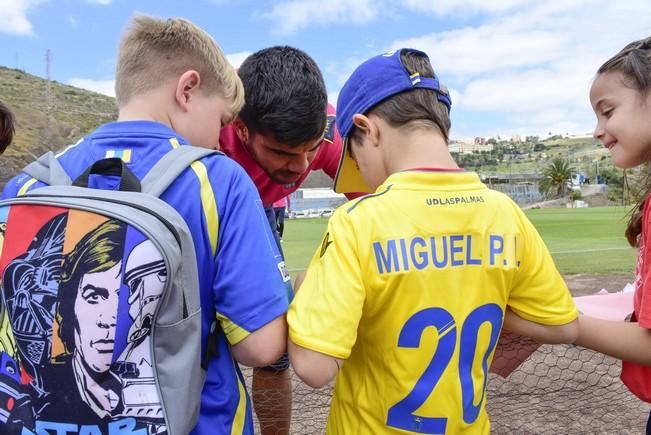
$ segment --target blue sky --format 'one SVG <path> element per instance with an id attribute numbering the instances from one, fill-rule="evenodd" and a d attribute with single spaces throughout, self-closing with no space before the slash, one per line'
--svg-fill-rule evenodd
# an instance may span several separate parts
<path id="1" fill-rule="evenodd" d="M 511 135 L 584 134 L 592 131 L 594 120 L 588 101 L 589 87 L 598 66 L 630 41 L 651 35 L 651 0 L 551 0 L 541 1 L 519 0 L 179 0 L 0 0 L 0 65 L 21 68 L 32 74 L 45 77 L 45 51 L 51 49 L 51 75 L 54 80 L 112 95 L 116 47 L 128 19 L 137 12 L 163 17 L 184 16 L 209 32 L 222 47 L 233 64 L 238 65 L 246 55 L 267 46 L 285 44 L 301 48 L 313 56 L 322 69 L 332 103 L 349 73 L 365 58 L 399 47 L 408 46 L 426 51 L 442 81 L 450 88 L 453 97 L 452 138 L 479 136 Z"/>

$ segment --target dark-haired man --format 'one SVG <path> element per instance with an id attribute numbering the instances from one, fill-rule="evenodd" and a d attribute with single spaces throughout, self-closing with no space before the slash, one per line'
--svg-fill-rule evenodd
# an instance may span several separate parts
<path id="1" fill-rule="evenodd" d="M 221 151 L 239 163 L 253 180 L 258 190 L 278 246 L 281 251 L 272 203 L 296 191 L 311 171 L 321 170 L 334 179 L 341 155 L 342 143 L 335 127 L 335 112 L 333 106 L 328 105 L 326 88 L 321 72 L 313 59 L 301 50 L 286 46 L 274 46 L 254 53 L 245 60 L 240 67 L 238 73 L 245 89 L 245 104 L 234 123 L 222 129 L 220 140 Z M 273 366 L 254 370 L 253 387 L 253 401 L 263 435 L 272 434 L 288 434 L 291 414 L 291 399 L 292 387 L 288 371 L 289 364 L 286 356 Z"/>

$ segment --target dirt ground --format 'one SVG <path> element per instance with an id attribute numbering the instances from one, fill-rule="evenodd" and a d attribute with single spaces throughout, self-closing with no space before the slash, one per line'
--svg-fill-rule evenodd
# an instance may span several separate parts
<path id="1" fill-rule="evenodd" d="M 598 275 L 583 274 L 569 275 L 563 276 L 573 296 L 581 296 L 595 293 L 603 289 L 612 292 L 620 291 L 625 287 L 627 283 L 633 283 L 634 279 L 634 274 L 628 274 Z"/>

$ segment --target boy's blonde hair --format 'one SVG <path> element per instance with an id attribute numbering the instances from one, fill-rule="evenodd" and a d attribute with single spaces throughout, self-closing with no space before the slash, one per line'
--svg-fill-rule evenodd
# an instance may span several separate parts
<path id="1" fill-rule="evenodd" d="M 162 20 L 139 14 L 133 18 L 127 31 L 121 41 L 118 54 L 115 89 L 118 106 L 124 105 L 133 97 L 153 89 L 170 78 L 177 77 L 189 70 L 196 70 L 201 76 L 200 88 L 206 93 L 233 99 L 232 107 L 233 117 L 237 116 L 244 103 L 244 89 L 235 69 L 230 65 L 223 52 L 210 35 L 189 21 L 181 18 L 173 18 Z"/>

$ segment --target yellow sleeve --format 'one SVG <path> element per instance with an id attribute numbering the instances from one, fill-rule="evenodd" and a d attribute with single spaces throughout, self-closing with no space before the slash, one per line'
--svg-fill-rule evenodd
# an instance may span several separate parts
<path id="1" fill-rule="evenodd" d="M 365 296 L 365 291 L 358 258 L 355 232 L 344 209 L 340 208 L 331 218 L 321 244 L 317 249 L 309 265 L 304 282 L 298 290 L 288 312 L 289 336 L 294 343 L 302 347 L 341 359 L 348 358 L 357 338 L 357 329 L 362 313 Z"/>
<path id="2" fill-rule="evenodd" d="M 522 250 L 519 256 L 520 266 L 515 277 L 509 298 L 508 305 L 515 313 L 524 319 L 547 325 L 562 325 L 570 322 L 578 316 L 578 310 L 564 280 L 558 271 L 546 246 L 535 228 L 522 212 L 518 210 L 522 224 L 523 232 L 517 243 L 522 245 Z"/>

